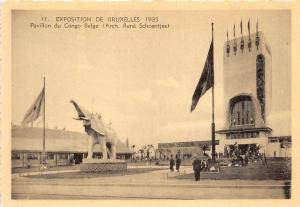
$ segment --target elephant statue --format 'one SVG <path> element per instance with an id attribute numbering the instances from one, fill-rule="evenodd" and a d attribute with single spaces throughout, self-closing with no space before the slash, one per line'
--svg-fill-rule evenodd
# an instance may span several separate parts
<path id="1" fill-rule="evenodd" d="M 116 148 L 118 141 L 117 135 L 115 131 L 109 126 L 105 126 L 102 120 L 102 118 L 100 114 L 92 114 L 87 111 L 86 111 L 79 107 L 77 103 L 73 100 L 69 101 L 73 104 L 77 112 L 79 118 L 75 118 L 73 119 L 83 121 L 83 125 L 85 129 L 85 131 L 89 136 L 90 137 L 89 141 L 88 154 L 87 159 L 92 159 L 93 154 L 94 150 L 94 145 L 99 144 L 103 155 L 103 159 L 108 159 L 108 153 L 110 159 L 116 159 Z"/>

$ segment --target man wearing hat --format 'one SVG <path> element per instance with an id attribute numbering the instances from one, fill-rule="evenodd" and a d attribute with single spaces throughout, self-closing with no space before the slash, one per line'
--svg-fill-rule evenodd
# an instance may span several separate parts
<path id="1" fill-rule="evenodd" d="M 173 155 L 171 155 L 170 164 L 169 163 L 170 167 L 170 171 L 173 172 L 174 170 L 175 160 L 174 162 Z"/>
<path id="2" fill-rule="evenodd" d="M 200 179 L 201 164 L 201 160 L 196 156 L 194 158 L 193 164 L 192 162 L 195 177 L 195 181 L 199 181 Z"/>

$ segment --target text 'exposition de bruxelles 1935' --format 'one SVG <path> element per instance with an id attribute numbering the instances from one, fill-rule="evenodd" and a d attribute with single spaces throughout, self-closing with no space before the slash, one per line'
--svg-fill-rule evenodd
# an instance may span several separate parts
<path id="1" fill-rule="evenodd" d="M 171 26 L 167 23 L 160 23 L 160 18 L 157 16 L 147 16 L 141 17 L 137 16 L 131 17 L 100 17 L 99 16 L 95 17 L 54 17 L 55 23 L 49 23 L 54 19 L 45 16 L 41 18 L 42 22 L 30 22 L 30 27 L 34 29 L 44 28 L 48 29 L 51 28 L 58 29 L 62 28 L 67 29 L 98 29 L 102 28 L 117 29 L 121 28 L 130 29 L 167 29 Z"/>

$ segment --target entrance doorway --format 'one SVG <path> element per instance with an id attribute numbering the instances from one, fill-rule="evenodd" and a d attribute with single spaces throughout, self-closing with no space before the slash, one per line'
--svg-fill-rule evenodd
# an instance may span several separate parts
<path id="1" fill-rule="evenodd" d="M 239 144 L 238 147 L 239 153 L 242 155 L 246 154 L 247 150 L 250 154 L 255 154 L 257 149 L 256 148 L 256 144 Z"/>
<path id="2" fill-rule="evenodd" d="M 79 164 L 82 163 L 83 157 L 83 153 L 74 153 L 74 158 L 75 164 Z"/>

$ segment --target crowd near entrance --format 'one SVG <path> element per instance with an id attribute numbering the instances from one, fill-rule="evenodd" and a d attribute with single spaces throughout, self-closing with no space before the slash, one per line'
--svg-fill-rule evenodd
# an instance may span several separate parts
<path id="1" fill-rule="evenodd" d="M 238 144 L 236 143 L 232 145 L 225 145 L 224 151 L 225 157 L 231 159 L 232 163 L 232 165 L 247 165 L 249 161 L 252 162 L 257 162 L 258 160 L 262 160 L 266 165 L 266 157 L 265 153 L 261 152 L 261 146 L 255 143 L 249 144 Z"/>
<path id="2" fill-rule="evenodd" d="M 247 153 L 251 154 L 255 154 L 257 149 L 256 146 L 256 144 L 239 144 L 238 146 L 239 154 L 244 155 L 248 154 Z"/>

